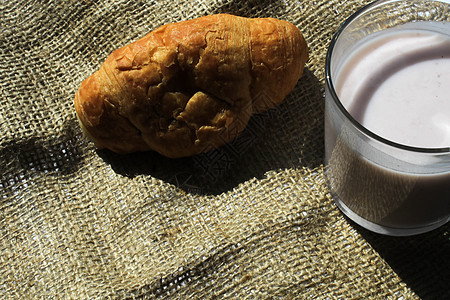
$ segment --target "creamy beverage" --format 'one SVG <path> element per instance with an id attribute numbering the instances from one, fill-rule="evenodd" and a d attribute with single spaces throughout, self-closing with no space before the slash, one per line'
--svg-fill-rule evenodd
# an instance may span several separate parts
<path id="1" fill-rule="evenodd" d="M 335 50 L 344 58 L 331 66 L 332 79 L 338 100 L 355 120 L 370 132 L 364 132 L 343 114 L 335 102 L 328 86 L 325 120 L 326 175 L 332 194 L 341 210 L 357 223 L 378 232 L 396 235 L 416 234 L 430 230 L 448 221 L 450 214 L 450 23 L 416 22 L 373 33 L 361 39 L 345 52 Z"/>
<path id="2" fill-rule="evenodd" d="M 429 24 L 425 23 L 417 29 L 402 28 L 373 35 L 360 43 L 338 73 L 335 88 L 340 100 L 353 117 L 365 127 L 376 134 L 389 140 L 405 145 L 426 148 L 435 148 L 450 147 L 450 27 L 446 34 L 428 30 Z"/>

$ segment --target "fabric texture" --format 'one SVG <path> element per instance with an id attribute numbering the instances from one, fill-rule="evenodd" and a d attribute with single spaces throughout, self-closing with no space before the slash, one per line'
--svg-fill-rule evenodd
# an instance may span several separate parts
<path id="1" fill-rule="evenodd" d="M 370 233 L 346 219 L 334 205 L 324 180 L 323 169 L 324 67 L 327 48 L 333 35 L 343 21 L 368 1 L 264 1 L 260 0 L 146 1 L 18 1 L 12 0 L 0 2 L 0 234 L 0 297 L 10 299 L 102 299 L 151 298 L 198 299 L 312 298 L 317 299 L 450 299 L 450 241 L 448 224 L 429 233 L 412 237 L 396 238 Z M 81 81 L 93 73 L 113 50 L 137 39 L 163 24 L 216 13 L 228 13 L 249 17 L 273 17 L 286 20 L 298 26 L 309 45 L 310 57 L 303 75 L 296 87 L 279 107 L 253 117 L 244 133 L 230 144 L 213 151 L 190 158 L 169 159 L 152 152 L 120 155 L 104 150 L 98 150 L 84 137 L 76 120 L 73 99 Z"/>

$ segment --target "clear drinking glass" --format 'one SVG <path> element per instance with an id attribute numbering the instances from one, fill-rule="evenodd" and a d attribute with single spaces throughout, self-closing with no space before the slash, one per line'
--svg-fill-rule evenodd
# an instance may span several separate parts
<path id="1" fill-rule="evenodd" d="M 450 146 L 442 148 L 420 148 L 397 143 L 375 134 L 366 128 L 352 116 L 339 99 L 334 85 L 338 78 L 338 69 L 351 53 L 352 48 L 362 39 L 371 34 L 386 29 L 424 21 L 432 21 L 447 25 L 450 20 L 450 8 L 449 1 L 418 1 L 393 0 L 389 1 L 376 1 L 360 9 L 342 24 L 332 40 L 326 58 L 325 153 L 325 173 L 332 197 L 341 211 L 356 223 L 372 231 L 384 234 L 400 236 L 419 234 L 437 228 L 450 220 Z M 443 30 L 443 34 L 450 35 L 449 31 Z"/>

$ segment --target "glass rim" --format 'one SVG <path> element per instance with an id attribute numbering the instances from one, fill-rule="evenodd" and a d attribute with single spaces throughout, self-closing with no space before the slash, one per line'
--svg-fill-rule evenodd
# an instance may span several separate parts
<path id="1" fill-rule="evenodd" d="M 333 82 L 331 78 L 331 57 L 334 51 L 335 45 L 342 33 L 348 26 L 351 23 L 360 15 L 381 3 L 396 2 L 403 0 L 376 0 L 362 7 L 357 10 L 341 24 L 335 34 L 334 34 L 327 51 L 325 65 L 325 79 L 333 100 L 341 112 L 360 132 L 377 141 L 392 147 L 413 152 L 429 154 L 450 154 L 450 146 L 448 147 L 428 148 L 406 145 L 389 140 L 375 133 L 368 129 L 359 122 L 349 113 L 340 100 L 334 88 Z M 449 3 L 446 1 L 436 1 L 438 2 Z"/>

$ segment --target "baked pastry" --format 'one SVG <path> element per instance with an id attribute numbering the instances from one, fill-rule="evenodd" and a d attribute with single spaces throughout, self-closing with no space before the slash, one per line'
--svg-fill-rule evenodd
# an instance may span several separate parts
<path id="1" fill-rule="evenodd" d="M 235 138 L 245 127 L 251 115 L 272 108 L 281 103 L 294 87 L 301 76 L 308 57 L 307 45 L 299 29 L 288 22 L 271 18 L 253 19 L 224 14 L 218 14 L 161 26 L 140 39 L 111 53 L 98 71 L 83 81 L 75 97 L 74 103 L 78 118 L 85 134 L 100 148 L 107 148 L 118 153 L 153 150 L 172 158 L 194 155 L 222 145 Z"/>

